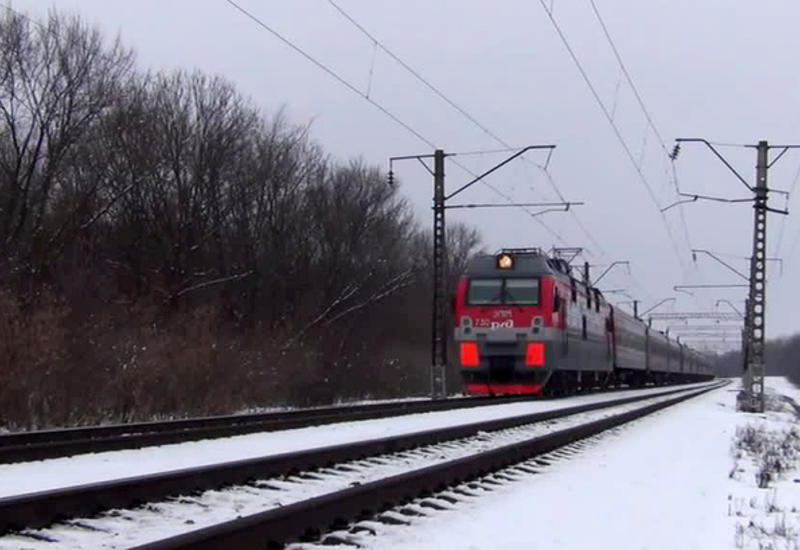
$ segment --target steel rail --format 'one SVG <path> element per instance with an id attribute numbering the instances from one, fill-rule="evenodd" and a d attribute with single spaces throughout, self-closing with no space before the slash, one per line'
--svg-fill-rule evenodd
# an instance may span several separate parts
<path id="1" fill-rule="evenodd" d="M 680 395 L 674 398 L 542 436 L 357 486 L 183 534 L 135 547 L 134 550 L 210 550 L 220 548 L 266 548 L 281 547 L 290 542 L 319 535 L 334 527 L 340 528 L 348 522 L 374 515 L 390 507 L 424 495 L 434 493 L 452 485 L 466 481 L 549 452 L 579 440 L 592 436 L 723 386 L 729 382 L 724 382 Z"/>
<path id="2" fill-rule="evenodd" d="M 540 396 L 509 396 L 490 399 L 483 397 L 472 397 L 441 400 L 418 400 L 361 405 L 328 407 L 281 412 L 206 417 L 191 419 L 84 427 L 12 433 L 0 435 L 0 463 L 7 463 L 46 459 L 93 452 L 100 452 L 192 441 L 253 433 L 283 430 L 325 424 L 456 409 L 538 399 Z"/>
<path id="3" fill-rule="evenodd" d="M 129 507 L 175 495 L 184 494 L 314 469 L 352 460 L 402 451 L 426 445 L 473 436 L 480 432 L 501 430 L 514 427 L 688 391 L 686 387 L 641 395 L 510 417 L 369 440 L 190 468 L 0 498 L 0 534 L 13 529 L 44 527 L 62 518 L 91 516 L 103 510 Z"/>

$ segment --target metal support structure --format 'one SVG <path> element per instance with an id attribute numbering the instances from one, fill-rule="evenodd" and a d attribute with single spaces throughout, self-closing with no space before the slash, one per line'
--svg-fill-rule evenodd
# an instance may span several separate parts
<path id="1" fill-rule="evenodd" d="M 446 201 L 460 193 L 529 150 L 538 149 L 553 149 L 555 145 L 532 145 L 522 149 L 478 176 L 448 195 L 445 194 L 445 158 L 456 154 L 446 154 L 442 149 L 436 149 L 433 154 L 400 156 L 389 158 L 389 184 L 394 185 L 393 161 L 417 159 L 433 175 L 434 183 L 433 210 L 433 289 L 431 367 L 431 395 L 433 399 L 442 399 L 446 397 L 446 373 L 449 326 L 447 320 L 447 253 L 445 211 L 448 207 Z M 492 207 L 507 205 L 483 204 L 481 205 L 453 205 L 457 208 Z M 433 158 L 434 167 L 432 171 L 423 160 Z M 571 205 L 582 204 L 564 202 L 565 212 Z M 548 207 L 559 203 L 547 203 Z"/>
<path id="2" fill-rule="evenodd" d="M 767 172 L 788 150 L 800 148 L 800 145 L 770 145 L 763 139 L 753 146 L 757 150 L 756 184 L 752 187 L 715 148 L 710 142 L 701 138 L 677 139 L 676 142 L 703 142 L 753 195 L 753 199 L 737 199 L 737 201 L 753 200 L 754 204 L 754 226 L 752 254 L 750 258 L 749 293 L 746 310 L 743 349 L 745 359 L 744 394 L 739 403 L 742 410 L 753 412 L 764 412 L 764 387 L 765 365 L 764 357 L 765 335 L 766 281 L 766 223 L 768 211 L 788 215 L 788 211 L 772 209 L 767 205 L 769 192 L 781 192 L 767 188 Z M 769 157 L 769 149 L 781 149 L 770 163 Z M 730 269 L 741 275 L 738 271 L 725 264 Z"/>
<path id="3" fill-rule="evenodd" d="M 700 319 L 711 319 L 723 321 L 737 321 L 741 319 L 738 314 L 731 312 L 672 312 L 668 313 L 654 313 L 649 316 L 654 320 L 665 320 L 670 321 L 677 320 Z"/>
<path id="4" fill-rule="evenodd" d="M 701 331 L 697 330 L 691 331 L 686 331 L 682 329 L 676 329 L 672 327 L 668 327 L 667 329 L 674 333 L 679 332 L 685 340 L 696 338 L 731 340 L 731 341 L 740 342 L 741 332 L 738 327 L 733 327 L 728 331 L 718 331 L 714 330 L 708 331 Z"/>
<path id="5" fill-rule="evenodd" d="M 550 253 L 552 257 L 561 259 L 565 260 L 568 264 L 572 264 L 572 263 L 577 256 L 583 253 L 583 247 L 551 247 Z"/>
<path id="6" fill-rule="evenodd" d="M 715 307 L 719 307 L 720 302 L 721 303 L 725 303 L 734 311 L 738 314 L 744 319 L 745 317 L 739 310 L 730 300 L 724 299 L 718 299 L 716 302 Z M 745 305 L 747 303 L 746 299 L 745 301 Z"/>
<path id="7" fill-rule="evenodd" d="M 767 141 L 759 141 L 757 149 L 757 171 L 755 188 L 753 252 L 751 257 L 746 338 L 748 347 L 746 400 L 743 407 L 754 412 L 764 412 L 764 381 L 765 371 L 764 352 L 765 330 L 766 268 L 766 254 L 767 189 L 768 147 Z"/>
<path id="8" fill-rule="evenodd" d="M 641 314 L 642 316 L 643 317 L 660 306 L 667 302 L 672 301 L 674 302 L 677 299 L 673 297 L 669 297 L 663 299 L 654 305 L 649 308 Z"/>
<path id="9" fill-rule="evenodd" d="M 617 265 L 626 265 L 628 269 L 628 273 L 630 274 L 630 262 L 626 260 L 624 261 L 615 261 L 608 265 L 606 269 L 597 278 L 591 285 L 596 287 L 599 282 L 611 269 Z"/>
<path id="10" fill-rule="evenodd" d="M 743 326 L 744 325 L 736 324 L 695 324 L 691 325 L 687 324 L 672 324 L 667 326 L 674 332 L 710 331 L 721 332 L 737 331 L 740 334 Z"/>
<path id="11" fill-rule="evenodd" d="M 747 276 L 742 273 L 710 251 L 703 249 L 692 249 L 693 260 L 696 262 L 697 253 L 702 253 L 707 255 L 713 259 L 744 280 L 748 280 Z"/>
<path id="12" fill-rule="evenodd" d="M 447 340 L 446 303 L 447 291 L 446 256 L 447 258 L 445 227 L 445 194 L 444 183 L 445 179 L 444 164 L 445 155 L 443 150 L 437 149 L 434 153 L 434 209 L 433 233 L 434 287 L 432 329 L 432 354 L 431 393 L 433 398 L 444 398 L 446 394 L 446 386 L 445 371 L 447 363 Z"/>
<path id="13" fill-rule="evenodd" d="M 687 291 L 686 289 L 723 289 L 744 288 L 748 288 L 749 285 L 745 284 L 694 284 L 690 285 L 674 285 L 673 288 L 674 291 L 687 293 L 691 295 L 693 293 Z"/>
<path id="14" fill-rule="evenodd" d="M 744 325 L 742 331 L 742 357 L 743 363 L 742 365 L 745 382 L 749 381 L 747 375 L 748 371 L 747 367 L 749 358 L 749 349 L 747 337 L 749 326 L 748 322 L 749 308 L 749 299 L 745 301 L 745 310 Z"/>

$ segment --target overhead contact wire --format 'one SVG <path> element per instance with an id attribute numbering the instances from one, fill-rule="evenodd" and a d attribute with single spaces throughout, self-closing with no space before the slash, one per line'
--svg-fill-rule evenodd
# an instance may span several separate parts
<path id="1" fill-rule="evenodd" d="M 650 127 L 658 140 L 664 154 L 670 161 L 672 168 L 672 178 L 676 194 L 680 194 L 677 178 L 677 174 L 674 167 L 674 161 L 671 157 L 666 143 L 654 122 L 628 70 L 604 21 L 594 0 L 589 0 L 595 15 L 611 48 L 623 74 L 625 77 Z M 679 205 L 679 210 L 685 238 L 689 249 L 692 248 L 684 212 L 683 205 Z"/>
<path id="2" fill-rule="evenodd" d="M 367 95 L 335 72 L 266 24 L 254 15 L 242 7 L 232 0 L 225 0 L 231 5 L 262 28 L 270 33 L 278 39 L 336 80 L 341 84 L 370 103 L 395 122 L 424 143 L 435 149 L 437 146 L 423 135 L 383 106 L 372 99 Z"/>
<path id="3" fill-rule="evenodd" d="M 567 50 L 593 97 L 603 113 L 626 154 L 637 173 L 641 182 L 643 183 L 652 202 L 658 211 L 661 217 L 679 263 L 683 266 L 683 260 L 669 225 L 652 188 L 641 168 L 637 163 L 635 157 L 622 136 L 620 131 L 601 99 L 599 95 L 562 30 L 554 18 L 544 1 L 540 0 L 541 4 L 563 44 Z"/>
<path id="4" fill-rule="evenodd" d="M 429 89 L 488 136 L 509 150 L 515 149 L 511 145 L 490 129 L 434 85 L 384 44 L 353 17 L 333 0 L 328 0 L 328 3 L 372 42 Z M 547 169 L 523 156 L 523 160 L 533 164 L 544 173 L 549 184 L 562 202 L 568 202 L 555 183 Z M 597 247 L 602 250 L 580 220 L 574 210 L 569 210 L 578 226 L 590 241 L 594 242 Z M 557 237 L 560 242 L 564 242 L 561 237 L 538 218 L 533 218 L 552 234 Z M 461 168 L 474 176 L 475 174 L 462 165 L 455 163 Z M 513 199 L 506 197 L 509 202 L 513 202 Z"/>

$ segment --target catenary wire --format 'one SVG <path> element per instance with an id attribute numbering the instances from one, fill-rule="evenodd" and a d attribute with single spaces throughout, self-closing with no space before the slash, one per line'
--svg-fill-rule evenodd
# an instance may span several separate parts
<path id="1" fill-rule="evenodd" d="M 379 40 L 352 16 L 333 0 L 328 0 L 329 4 L 362 33 L 374 44 L 434 93 L 488 136 L 508 150 L 514 150 L 511 146 L 495 132 L 479 121 L 465 109 L 449 97 Z M 549 184 L 562 202 L 567 202 L 549 171 L 544 167 L 523 156 L 521 160 L 531 163 L 543 172 Z M 569 210 L 582 233 L 597 247 L 602 255 L 606 254 L 580 220 L 574 210 Z"/>
<path id="2" fill-rule="evenodd" d="M 671 158 L 668 148 L 662 136 L 654 122 L 633 80 L 605 23 L 594 0 L 589 0 L 594 13 L 612 50 L 621 70 L 631 89 L 649 125 L 656 137 L 664 154 L 670 161 L 672 165 L 672 179 L 675 189 L 676 194 L 680 193 L 677 178 L 677 173 L 674 168 L 674 159 Z M 681 221 L 688 248 L 692 248 L 685 216 L 682 204 L 679 209 Z"/>
<path id="3" fill-rule="evenodd" d="M 337 73 L 322 63 L 266 24 L 247 10 L 242 7 L 232 0 L 225 0 L 232 6 L 259 26 L 270 33 L 296 52 L 333 78 L 341 84 L 370 103 L 417 138 L 431 147 L 436 149 L 436 145 L 408 124 L 403 121 L 383 106 L 372 99 Z"/>
<path id="4" fill-rule="evenodd" d="M 684 261 L 673 236 L 672 231 L 649 182 L 624 139 L 618 127 L 600 98 L 598 93 L 569 42 L 544 1 L 540 0 L 542 6 L 565 47 L 602 112 L 606 118 L 614 133 L 646 189 L 650 198 L 660 215 L 668 236 L 680 265 L 684 267 Z"/>
<path id="5" fill-rule="evenodd" d="M 435 149 L 438 148 L 435 144 L 407 123 L 402 120 L 382 105 L 371 98 L 337 73 L 322 63 L 298 46 L 269 26 L 253 14 L 232 0 L 226 0 L 227 3 L 296 52 L 333 78 L 348 89 L 370 103 L 392 120 L 427 145 Z M 526 208 L 519 207 L 562 243 L 564 239 L 531 212 Z M 481 183 L 509 202 L 513 202 L 512 198 L 499 190 L 487 181 L 481 179 Z M 474 177 L 478 175 L 461 163 L 453 160 L 454 164 Z"/>

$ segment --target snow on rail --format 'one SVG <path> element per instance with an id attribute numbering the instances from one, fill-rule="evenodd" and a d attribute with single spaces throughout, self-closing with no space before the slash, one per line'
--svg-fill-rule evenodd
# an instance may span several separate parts
<path id="1" fill-rule="evenodd" d="M 404 518 L 410 525 L 396 526 L 370 521 L 374 534 L 360 533 L 349 537 L 361 547 L 373 550 L 438 550 L 445 548 L 516 550 L 524 548 L 556 548 L 563 550 L 594 548 L 645 548 L 655 550 L 729 548 L 749 550 L 798 548 L 800 529 L 800 461 L 772 477 L 767 487 L 759 488 L 760 458 L 737 451 L 737 432 L 750 425 L 773 434 L 785 434 L 797 428 L 800 390 L 782 377 L 770 377 L 766 382 L 772 405 L 765 415 L 736 412 L 736 395 L 740 388 L 736 383 L 632 423 L 611 436 L 600 437 L 588 451 L 576 453 L 568 459 L 553 461 L 538 474 L 503 484 L 475 498 L 463 499 L 446 510 L 427 513 L 427 517 Z M 317 545 L 299 544 L 290 546 L 293 550 L 323 548 Z"/>
<path id="2" fill-rule="evenodd" d="M 349 422 L 281 431 L 245 435 L 126 450 L 96 453 L 24 463 L 0 464 L 0 497 L 16 495 L 58 488 L 237 460 L 271 455 L 369 439 L 416 432 L 431 429 L 563 408 L 673 389 L 699 387 L 702 383 L 651 389 L 592 394 L 553 400 L 541 400 L 455 410 L 415 414 L 397 417 Z"/>
<path id="3" fill-rule="evenodd" d="M 28 531 L 28 536 L 9 535 L 0 539 L 0 547 L 41 549 L 54 547 L 49 541 L 33 542 L 32 537 L 53 540 L 60 549 L 105 548 L 123 548 L 206 526 L 343 489 L 356 484 L 361 484 L 481 452 L 639 408 L 655 402 L 673 399 L 675 394 L 644 401 L 495 432 L 483 432 L 475 436 L 374 458 L 369 458 L 286 478 L 264 480 L 255 484 L 210 491 L 187 497 L 179 497 L 132 510 L 113 511 L 91 519 L 72 520 L 46 529 Z"/>

